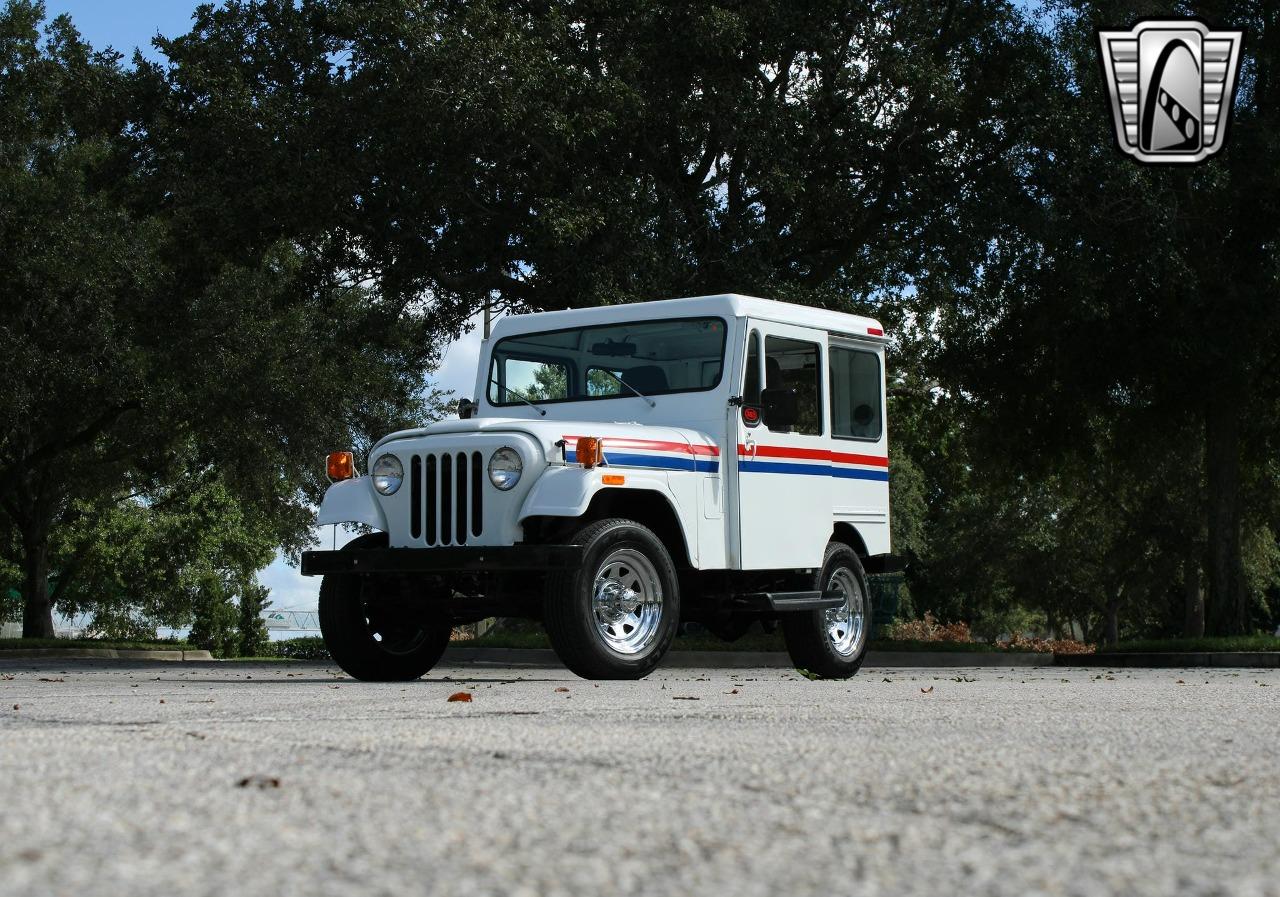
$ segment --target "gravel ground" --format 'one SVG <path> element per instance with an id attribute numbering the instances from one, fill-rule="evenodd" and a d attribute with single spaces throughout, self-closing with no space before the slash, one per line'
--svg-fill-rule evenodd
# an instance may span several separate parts
<path id="1" fill-rule="evenodd" d="M 868 670 L 847 683 L 810 682 L 782 670 L 666 670 L 641 683 L 589 683 L 557 670 L 458 668 L 409 684 L 360 684 L 320 665 L 13 663 L 0 664 L 0 895 L 405 895 L 770 895 L 953 894 L 1280 895 L 1280 671 Z M 470 703 L 446 701 L 459 690 L 474 696 Z"/>

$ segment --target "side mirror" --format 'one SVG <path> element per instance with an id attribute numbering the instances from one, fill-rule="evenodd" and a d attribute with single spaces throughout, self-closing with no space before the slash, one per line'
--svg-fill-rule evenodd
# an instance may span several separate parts
<path id="1" fill-rule="evenodd" d="M 797 392 L 791 388 L 774 388 L 762 389 L 761 398 L 761 410 L 764 423 L 772 430 L 779 431 L 792 430 L 799 416 Z"/>
<path id="2" fill-rule="evenodd" d="M 474 415 L 477 406 L 470 398 L 460 398 L 457 403 L 457 412 L 460 419 L 470 419 Z"/>

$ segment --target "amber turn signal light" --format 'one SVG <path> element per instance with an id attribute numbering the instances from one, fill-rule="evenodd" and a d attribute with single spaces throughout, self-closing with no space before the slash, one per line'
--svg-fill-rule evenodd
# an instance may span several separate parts
<path id="1" fill-rule="evenodd" d="M 591 468 L 603 462 L 602 439 L 595 437 L 581 437 L 577 439 L 575 451 L 577 460 L 584 468 Z"/>
<path id="2" fill-rule="evenodd" d="M 607 474 L 602 476 L 601 480 L 604 485 L 625 485 L 625 477 L 621 475 L 609 475 Z"/>
<path id="3" fill-rule="evenodd" d="M 328 478 L 332 481 L 339 481 L 353 478 L 355 476 L 354 469 L 354 457 L 352 452 L 347 451 L 331 452 L 327 457 L 327 470 Z"/>

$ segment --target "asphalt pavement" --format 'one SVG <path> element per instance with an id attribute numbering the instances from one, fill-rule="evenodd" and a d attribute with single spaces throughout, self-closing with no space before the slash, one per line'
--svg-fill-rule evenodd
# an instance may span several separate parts
<path id="1" fill-rule="evenodd" d="M 664 670 L 640 683 L 590 683 L 556 669 L 446 668 L 409 684 L 363 684 L 322 665 L 136 664 L 33 660 L 0 664 L 0 895 L 236 895 L 698 895 L 1101 895 L 1280 895 L 1280 670 L 869 669 L 848 682 L 810 682 L 787 670 Z"/>

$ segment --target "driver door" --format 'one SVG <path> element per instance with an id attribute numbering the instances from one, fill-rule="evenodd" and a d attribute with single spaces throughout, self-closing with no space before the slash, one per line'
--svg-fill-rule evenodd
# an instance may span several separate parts
<path id="1" fill-rule="evenodd" d="M 747 352 L 742 388 L 743 404 L 732 428 L 736 450 L 734 502 L 740 570 L 819 568 L 832 528 L 829 426 L 825 413 L 827 333 L 776 322 L 748 321 Z M 752 414 L 762 408 L 762 389 L 795 391 L 795 420 L 769 420 L 767 414 Z"/>

